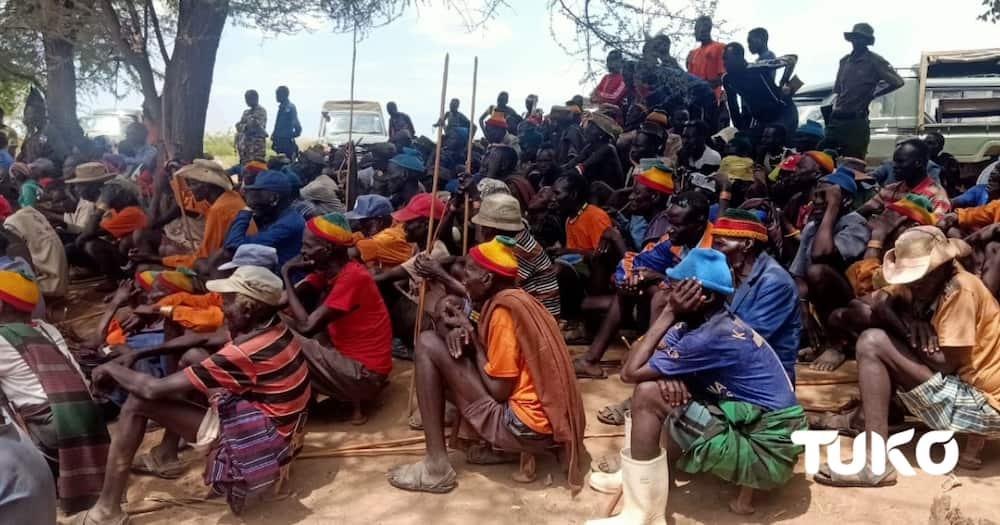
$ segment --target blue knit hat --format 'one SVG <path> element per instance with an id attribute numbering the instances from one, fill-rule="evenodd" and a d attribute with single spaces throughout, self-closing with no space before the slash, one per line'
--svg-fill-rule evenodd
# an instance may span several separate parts
<path id="1" fill-rule="evenodd" d="M 665 271 L 669 278 L 675 280 L 681 280 L 689 278 L 694 278 L 700 281 L 703 288 L 727 295 L 732 294 L 734 291 L 731 271 L 724 254 L 714 249 L 698 248 L 691 250 L 677 265 Z"/>
<path id="2" fill-rule="evenodd" d="M 399 154 L 390 159 L 390 162 L 404 168 L 412 171 L 423 172 L 426 170 L 422 159 L 415 155 L 409 154 Z"/>
<path id="3" fill-rule="evenodd" d="M 825 134 L 824 128 L 818 121 L 812 120 L 807 120 L 805 124 L 801 125 L 796 131 L 796 133 L 800 133 L 820 138 L 824 138 Z"/>
<path id="4" fill-rule="evenodd" d="M 848 168 L 845 167 L 841 167 L 829 175 L 822 177 L 818 182 L 837 185 L 841 187 L 844 192 L 852 195 L 857 192 L 857 185 L 854 179 L 854 172 Z"/>

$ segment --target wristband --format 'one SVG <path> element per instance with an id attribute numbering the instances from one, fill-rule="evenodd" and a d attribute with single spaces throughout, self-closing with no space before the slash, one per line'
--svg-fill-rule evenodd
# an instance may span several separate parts
<path id="1" fill-rule="evenodd" d="M 867 247 L 871 249 L 875 249 L 879 250 L 883 248 L 883 241 L 877 240 L 869 240 L 867 244 Z"/>
<path id="2" fill-rule="evenodd" d="M 789 238 L 798 237 L 801 233 L 799 229 L 796 229 L 784 235 L 785 238 Z"/>
<path id="3" fill-rule="evenodd" d="M 161 315 L 165 317 L 170 318 L 172 317 L 173 307 L 174 306 L 161 306 L 159 309 Z"/>

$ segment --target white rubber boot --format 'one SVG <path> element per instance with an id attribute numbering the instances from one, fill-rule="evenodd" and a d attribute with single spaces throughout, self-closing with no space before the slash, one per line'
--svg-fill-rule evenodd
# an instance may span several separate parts
<path id="1" fill-rule="evenodd" d="M 607 494 L 617 494 L 622 485 L 621 467 L 620 465 L 618 471 L 612 473 L 598 472 L 592 472 L 589 479 L 589 484 L 592 489 L 597 492 Z M 625 439 L 623 448 L 629 448 L 631 443 L 631 433 L 632 423 L 630 411 L 625 411 Z"/>
<path id="2" fill-rule="evenodd" d="M 585 525 L 666 525 L 665 515 L 669 486 L 669 475 L 665 451 L 661 449 L 658 457 L 647 461 L 632 460 L 629 447 L 621 451 L 623 487 L 623 505 L 621 513 L 614 517 L 587 521 Z"/>

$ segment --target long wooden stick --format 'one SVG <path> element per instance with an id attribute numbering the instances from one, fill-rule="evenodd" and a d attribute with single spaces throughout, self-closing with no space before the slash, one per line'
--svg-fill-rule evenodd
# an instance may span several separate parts
<path id="1" fill-rule="evenodd" d="M 462 254 L 465 255 L 468 251 L 468 236 L 470 209 L 470 199 L 468 193 L 464 194 L 464 212 L 462 242 Z M 473 143 L 476 130 L 470 119 L 470 127 L 468 136 L 467 155 L 465 169 L 467 177 L 471 177 Z M 469 115 L 475 115 L 478 69 L 478 57 L 474 57 L 474 62 L 473 85 L 472 97 Z"/>
<path id="2" fill-rule="evenodd" d="M 442 143 L 443 126 L 438 126 L 436 143 L 434 168 L 430 192 L 432 196 L 430 214 L 428 225 L 428 235 L 425 248 L 425 253 L 430 254 L 436 233 L 434 225 L 434 218 L 435 208 L 438 204 L 436 195 L 440 171 L 440 159 Z M 426 282 L 422 281 L 420 286 L 418 304 L 414 333 L 414 346 L 420 334 L 426 295 Z M 439 117 L 438 122 L 442 122 L 445 115 L 445 107 L 449 67 L 449 54 L 446 54 L 444 64 L 440 103 Z M 407 413 L 408 418 L 412 412 L 415 402 L 415 370 L 410 383 Z"/>
<path id="3" fill-rule="evenodd" d="M 357 47 L 357 21 L 355 21 L 352 42 L 352 57 L 350 83 L 350 105 L 348 134 L 347 161 L 347 174 L 345 188 L 345 206 L 348 211 L 353 209 L 351 198 L 352 174 L 352 165 L 355 161 L 354 156 L 353 132 L 355 79 Z"/>

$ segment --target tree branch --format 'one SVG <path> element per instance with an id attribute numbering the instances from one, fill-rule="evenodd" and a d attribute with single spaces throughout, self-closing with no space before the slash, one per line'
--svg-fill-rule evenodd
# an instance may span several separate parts
<path id="1" fill-rule="evenodd" d="M 159 21 L 159 17 L 156 12 L 153 0 L 146 0 L 152 23 L 154 30 L 154 32 L 165 68 L 169 65 L 170 57 L 165 44 Z"/>

